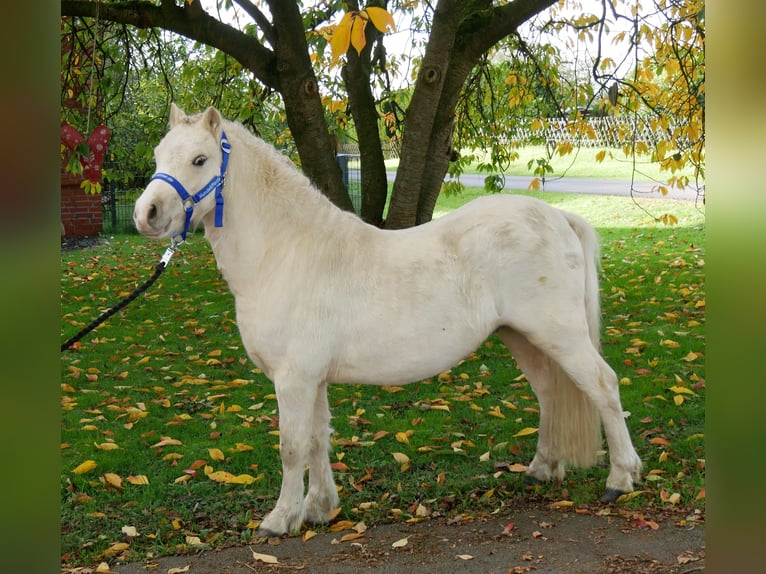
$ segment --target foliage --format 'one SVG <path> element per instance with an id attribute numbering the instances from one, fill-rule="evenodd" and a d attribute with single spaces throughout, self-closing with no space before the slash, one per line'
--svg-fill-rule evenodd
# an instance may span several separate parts
<path id="1" fill-rule="evenodd" d="M 597 503 L 608 471 L 605 466 L 571 472 L 563 483 L 524 488 L 522 473 L 534 453 L 538 412 L 537 400 L 502 343 L 492 337 L 452 370 L 405 387 L 332 385 L 330 391 L 334 430 L 332 463 L 340 489 L 342 511 L 328 529 L 348 534 L 356 523 L 427 520 L 440 515 L 459 521 L 529 502 L 566 511 L 608 513 L 653 529 L 668 512 L 680 524 L 704 518 L 705 285 L 703 216 L 685 201 L 674 207 L 680 221 L 675 228 L 655 227 L 625 198 L 545 193 L 547 201 L 592 219 L 603 237 L 603 353 L 621 378 L 621 393 L 631 434 L 645 465 L 645 480 L 637 492 L 608 507 Z M 273 506 L 279 490 L 278 411 L 272 385 L 246 358 L 237 330 L 232 299 L 203 237 L 191 237 L 153 288 L 61 358 L 61 499 L 63 564 L 76 567 L 250 542 L 260 520 Z M 62 335 L 63 339 L 138 285 L 150 274 L 162 247 L 143 238 L 118 236 L 98 248 L 62 253 Z M 452 197 L 452 208 L 467 199 Z M 482 192 L 470 188 L 467 198 Z"/>
<path id="2" fill-rule="evenodd" d="M 363 172 L 362 217 L 380 225 L 385 204 L 390 204 L 385 224 L 393 228 L 413 225 L 430 219 L 446 173 L 460 174 L 460 154 L 482 153 L 489 189 L 496 190 L 507 163 L 514 158 L 513 133 L 517 128 L 531 129 L 531 139 L 548 144 L 550 121 L 567 123 L 552 142 L 557 160 L 573 152 L 595 133 L 589 121 L 594 115 L 619 119 L 618 149 L 602 149 L 604 155 L 620 153 L 641 162 L 647 157 L 659 164 L 669 177 L 657 190 L 694 183 L 704 188 L 704 5 L 702 0 L 640 4 L 618 0 L 586 4 L 576 0 L 519 0 L 512 2 L 423 2 L 419 0 L 302 2 L 233 0 L 117 3 L 62 0 L 62 14 L 109 22 L 155 29 L 159 26 L 200 43 L 192 45 L 152 32 L 158 45 L 187 49 L 187 54 L 165 60 L 174 64 L 154 76 L 164 102 L 142 112 L 151 118 L 164 118 L 170 97 L 194 110 L 216 102 L 225 106 L 223 112 L 254 127 L 275 126 L 263 136 L 281 147 L 291 139 L 305 173 L 340 207 L 351 208 L 334 155 L 335 142 L 351 139 L 359 143 Z M 382 154 L 388 143 L 402 154 L 396 181 L 389 190 Z M 126 72 L 144 46 L 123 42 L 122 67 Z M 555 154 L 529 167 L 545 172 Z M 694 166 L 694 176 L 679 175 L 680 168 Z M 108 61 L 119 71 L 116 56 Z"/>
<path id="3" fill-rule="evenodd" d="M 284 121 L 284 113 L 272 90 L 263 87 L 249 77 L 238 62 L 223 52 L 184 40 L 168 41 L 167 36 L 157 29 L 144 30 L 107 21 L 64 17 L 62 29 L 62 121 L 87 134 L 95 117 L 107 124 L 112 132 L 105 178 L 120 191 L 142 188 L 154 170 L 153 148 L 165 134 L 170 101 L 188 109 L 200 109 L 214 104 L 228 117 L 241 122 L 263 138 L 294 153 Z M 86 149 L 69 157 L 67 168 L 71 173 L 78 173 L 80 156 L 87 155 Z M 209 82 L 211 76 L 218 77 L 218 82 Z"/>

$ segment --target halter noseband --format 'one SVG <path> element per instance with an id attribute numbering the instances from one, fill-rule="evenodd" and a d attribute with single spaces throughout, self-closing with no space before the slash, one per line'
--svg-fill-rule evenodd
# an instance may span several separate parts
<path id="1" fill-rule="evenodd" d="M 185 188 L 176 178 L 169 174 L 161 172 L 155 173 L 150 180 L 160 179 L 171 185 L 179 195 L 185 207 L 186 216 L 183 230 L 180 234 L 181 240 L 176 242 L 177 235 L 170 239 L 172 243 L 180 243 L 186 240 L 186 236 L 190 226 L 194 205 L 198 203 L 214 190 L 216 203 L 215 214 L 215 227 L 223 227 L 223 212 L 224 200 L 222 193 L 231 146 L 224 132 L 222 130 L 221 140 L 222 158 L 220 174 L 213 177 L 201 190 L 194 194 L 189 194 Z"/>

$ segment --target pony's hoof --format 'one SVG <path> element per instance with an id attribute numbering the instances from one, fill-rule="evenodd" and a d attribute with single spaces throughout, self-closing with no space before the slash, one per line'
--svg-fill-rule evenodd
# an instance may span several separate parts
<path id="1" fill-rule="evenodd" d="M 527 486 L 535 486 L 540 485 L 544 483 L 544 481 L 533 476 L 528 474 L 526 474 L 524 478 L 524 484 Z"/>
<path id="2" fill-rule="evenodd" d="M 622 495 L 627 493 L 617 489 L 607 488 L 605 492 L 600 499 L 600 502 L 604 503 L 608 503 L 613 502 Z"/>
<path id="3" fill-rule="evenodd" d="M 283 534 L 272 530 L 268 528 L 264 528 L 260 527 L 257 532 L 257 538 L 270 538 L 281 537 Z"/>

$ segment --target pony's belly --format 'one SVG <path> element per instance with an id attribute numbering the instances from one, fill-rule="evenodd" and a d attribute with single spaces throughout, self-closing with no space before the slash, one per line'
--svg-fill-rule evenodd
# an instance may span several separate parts
<path id="1" fill-rule="evenodd" d="M 450 369 L 476 349 L 492 331 L 490 330 L 470 334 L 462 333 L 460 337 L 422 337 L 419 341 L 403 340 L 398 345 L 386 345 L 370 337 L 370 346 L 361 347 L 356 345 L 336 363 L 328 378 L 330 382 L 381 385 L 402 385 L 426 379 Z"/>

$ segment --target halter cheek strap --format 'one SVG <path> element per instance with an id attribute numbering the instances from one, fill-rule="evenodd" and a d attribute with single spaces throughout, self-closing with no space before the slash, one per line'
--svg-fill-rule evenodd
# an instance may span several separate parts
<path id="1" fill-rule="evenodd" d="M 188 193 L 183 184 L 170 174 L 160 172 L 156 173 L 151 177 L 150 181 L 157 179 L 161 180 L 171 185 L 179 195 L 184 205 L 186 214 L 184 228 L 180 234 L 181 240 L 176 242 L 176 235 L 170 240 L 176 244 L 185 241 L 191 222 L 194 206 L 215 190 L 215 227 L 223 227 L 223 215 L 224 199 L 222 193 L 231 146 L 224 131 L 222 134 L 221 139 L 222 159 L 220 173 L 212 178 L 205 186 L 193 195 Z"/>

